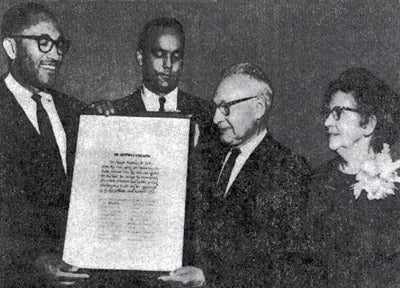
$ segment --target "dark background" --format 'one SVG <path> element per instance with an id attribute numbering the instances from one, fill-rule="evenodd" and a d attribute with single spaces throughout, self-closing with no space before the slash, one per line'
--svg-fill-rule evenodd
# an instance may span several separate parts
<path id="1" fill-rule="evenodd" d="M 116 99 L 129 94 L 140 84 L 141 74 L 135 59 L 136 41 L 139 31 L 146 21 L 159 16 L 174 16 L 184 25 L 187 37 L 182 89 L 206 99 L 211 99 L 221 70 L 225 67 L 238 62 L 252 62 L 260 66 L 272 80 L 276 97 L 270 123 L 270 129 L 275 138 L 307 157 L 315 167 L 334 155 L 328 150 L 320 113 L 322 95 L 328 83 L 341 72 L 349 67 L 360 66 L 368 68 L 399 91 L 400 5 L 400 1 L 364 0 L 305 0 L 301 1 L 279 0 L 166 0 L 126 1 L 110 0 L 106 1 L 88 0 L 49 0 L 40 2 L 48 5 L 60 20 L 66 36 L 72 40 L 72 47 L 67 55 L 57 84 L 57 88 L 86 102 L 102 99 Z M 0 7 L 1 15 L 11 5 L 21 1 L 1 0 Z M 6 72 L 5 53 L 0 55 L 0 69 L 2 73 Z"/>

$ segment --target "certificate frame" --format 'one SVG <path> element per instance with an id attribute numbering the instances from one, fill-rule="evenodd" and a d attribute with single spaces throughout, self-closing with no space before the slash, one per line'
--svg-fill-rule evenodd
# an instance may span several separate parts
<path id="1" fill-rule="evenodd" d="M 115 269 L 153 271 L 169 271 L 182 267 L 185 205 L 188 164 L 190 120 L 191 115 L 176 113 L 157 113 L 138 114 L 129 117 L 121 116 L 98 116 L 82 115 L 80 121 L 76 155 L 64 249 L 63 260 L 69 264 L 82 268 L 93 269 Z"/>

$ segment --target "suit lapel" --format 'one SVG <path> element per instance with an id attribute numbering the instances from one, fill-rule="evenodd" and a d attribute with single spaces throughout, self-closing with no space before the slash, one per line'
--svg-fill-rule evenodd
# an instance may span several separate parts
<path id="1" fill-rule="evenodd" d="M 141 91 L 142 90 L 138 89 L 137 90 L 128 96 L 124 98 L 116 100 L 115 101 L 115 108 L 117 112 L 117 115 L 122 116 L 131 116 L 136 114 L 137 113 L 142 113 L 146 112 L 146 109 L 143 101 L 141 95 Z"/>
<path id="2" fill-rule="evenodd" d="M 22 108 L 19 104 L 15 97 L 7 87 L 3 79 L 0 84 L 1 102 L 3 102 L 2 106 L 6 108 L 4 110 L 11 122 L 16 126 L 14 133 L 18 133 L 18 131 L 22 132 L 22 137 L 25 139 L 38 139 L 39 135 L 37 131 L 27 116 Z M 2 115 L 3 118 L 6 115 Z"/>
<path id="3" fill-rule="evenodd" d="M 56 110 L 64 130 L 66 139 L 66 153 L 67 171 L 67 175 L 71 175 L 72 168 L 74 161 L 74 150 L 76 145 L 76 141 L 79 122 L 79 119 L 69 116 L 73 114 L 70 110 L 71 106 L 64 102 L 69 100 L 63 99 L 63 95 L 59 95 L 56 91 L 48 91 L 52 96 Z"/>
<path id="4" fill-rule="evenodd" d="M 178 88 L 177 101 L 177 108 L 180 112 L 185 113 L 186 113 L 187 109 L 187 103 L 186 98 L 183 92 L 179 89 Z"/>
<path id="5" fill-rule="evenodd" d="M 2 129 L 3 144 L 4 154 L 10 166 L 16 173 L 10 171 L 10 177 L 17 177 L 11 181 L 15 181 L 13 185 L 21 185 L 22 189 L 33 192 L 28 194 L 29 201 L 46 203 L 57 202 L 61 193 L 57 183 L 61 183 L 65 177 L 64 170 L 60 174 L 53 167 L 57 166 L 58 162 L 51 158 L 43 151 L 40 136 L 17 101 L 14 96 L 8 89 L 4 81 L 1 81 L 0 86 L 2 112 L 0 116 L 1 122 L 4 127 Z M 21 180 L 17 175 L 21 173 Z M 61 168 L 63 163 L 59 163 Z M 58 178 L 59 174 L 63 177 Z"/>
<path id="6" fill-rule="evenodd" d="M 178 89 L 177 102 L 177 108 L 181 113 L 186 114 L 191 114 L 196 115 L 197 112 L 198 114 L 199 109 L 203 109 L 203 107 L 199 107 L 197 102 L 193 101 L 193 98 L 191 99 L 189 94 L 186 93 Z"/>
<path id="7" fill-rule="evenodd" d="M 262 173 L 267 172 L 271 169 L 269 167 L 271 163 L 270 159 L 273 153 L 271 149 L 271 142 L 275 140 L 271 137 L 268 133 L 261 142 L 250 155 L 237 176 L 230 189 L 227 199 L 231 198 L 235 195 L 234 197 L 249 197 L 251 193 L 259 192 L 253 188 L 262 180 L 263 183 L 268 183 L 267 178 L 269 173 Z M 259 175 L 260 181 L 255 181 L 256 177 L 253 176 Z M 243 195 L 236 195 L 240 193 Z"/>
<path id="8" fill-rule="evenodd" d="M 130 107 L 136 111 L 134 112 L 145 112 L 147 111 L 144 103 L 142 98 L 141 91 L 139 88 L 138 90 L 133 93 L 131 99 Z"/>

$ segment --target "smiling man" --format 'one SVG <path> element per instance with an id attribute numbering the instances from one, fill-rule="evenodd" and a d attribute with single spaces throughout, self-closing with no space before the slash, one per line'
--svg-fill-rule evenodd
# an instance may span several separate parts
<path id="1" fill-rule="evenodd" d="M 52 287 L 61 283 L 70 284 L 75 282 L 69 278 L 86 278 L 87 275 L 71 273 L 76 270 L 61 261 L 61 246 L 65 229 L 71 179 L 79 116 L 84 107 L 78 100 L 69 97 L 53 89 L 62 61 L 69 48 L 69 41 L 64 37 L 58 22 L 52 13 L 44 6 L 34 3 L 26 3 L 11 7 L 4 15 L 1 28 L 3 47 L 8 59 L 8 73 L 1 78 L 0 85 L 0 210 L 0 240 L 1 268 L 0 287 Z"/>
<path id="2" fill-rule="evenodd" d="M 196 286 L 205 284 L 209 287 L 300 287 L 305 275 L 301 274 L 302 235 L 301 231 L 302 215 L 305 204 L 309 172 L 309 168 L 305 160 L 273 139 L 267 127 L 273 96 L 271 85 L 264 73 L 257 66 L 247 63 L 240 63 L 226 70 L 216 90 L 214 101 L 216 106 L 214 120 L 220 131 L 220 139 L 225 148 L 214 146 L 203 149 L 200 161 L 198 181 L 199 185 L 198 193 L 191 199 L 192 221 L 195 256 L 190 263 L 194 266 L 187 266 L 179 269 L 159 278 L 165 281 L 175 281 Z"/>

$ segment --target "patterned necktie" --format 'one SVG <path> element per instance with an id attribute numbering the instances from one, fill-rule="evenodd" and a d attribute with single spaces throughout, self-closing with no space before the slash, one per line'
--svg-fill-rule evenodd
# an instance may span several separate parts
<path id="1" fill-rule="evenodd" d="M 223 167 L 223 169 L 220 175 L 217 185 L 217 192 L 218 196 L 223 197 L 224 197 L 231 173 L 235 164 L 236 159 L 240 153 L 240 149 L 236 148 L 232 148 L 234 149 L 231 149 L 231 153 L 228 159 Z"/>
<path id="2" fill-rule="evenodd" d="M 160 106 L 159 108 L 159 112 L 165 112 L 165 106 L 166 98 L 164 97 L 159 97 L 159 102 Z"/>

